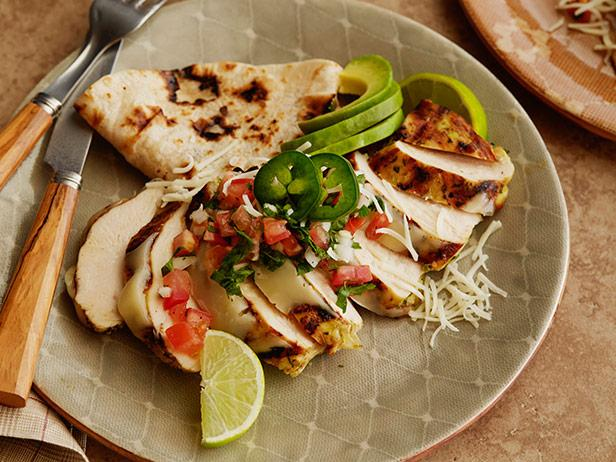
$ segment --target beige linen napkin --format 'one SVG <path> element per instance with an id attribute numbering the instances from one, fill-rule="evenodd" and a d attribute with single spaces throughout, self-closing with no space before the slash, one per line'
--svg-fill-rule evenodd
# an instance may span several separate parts
<path id="1" fill-rule="evenodd" d="M 0 462 L 88 462 L 85 452 L 86 435 L 73 427 L 67 428 L 59 416 L 44 403 L 33 391 L 24 409 L 13 409 L 0 406 Z"/>

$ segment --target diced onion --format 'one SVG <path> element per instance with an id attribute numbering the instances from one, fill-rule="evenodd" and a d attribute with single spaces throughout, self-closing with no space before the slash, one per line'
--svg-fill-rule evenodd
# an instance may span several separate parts
<path id="1" fill-rule="evenodd" d="M 161 297 L 164 298 L 168 298 L 171 296 L 172 290 L 171 288 L 166 286 L 162 286 L 159 290 L 158 292 Z"/>
<path id="2" fill-rule="evenodd" d="M 305 259 L 311 267 L 315 268 L 319 263 L 320 259 L 316 254 L 311 248 L 308 248 L 305 253 L 304 256 Z"/>
<path id="3" fill-rule="evenodd" d="M 199 207 L 199 208 L 191 213 L 190 217 L 189 217 L 192 222 L 197 224 L 201 224 L 206 222 L 208 220 L 209 216 L 207 212 L 204 208 L 202 203 Z"/>

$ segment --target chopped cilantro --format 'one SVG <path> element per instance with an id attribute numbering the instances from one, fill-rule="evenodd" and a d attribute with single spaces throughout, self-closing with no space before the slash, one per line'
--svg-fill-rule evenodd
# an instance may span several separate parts
<path id="1" fill-rule="evenodd" d="M 279 268 L 283 265 L 287 258 L 283 253 L 276 250 L 266 245 L 261 245 L 260 249 L 259 262 L 264 266 L 270 271 L 274 271 Z"/>
<path id="2" fill-rule="evenodd" d="M 249 253 L 253 247 L 253 243 L 249 236 L 236 228 L 236 231 L 241 239 L 239 243 L 231 250 L 223 260 L 219 268 L 211 275 L 211 279 L 215 281 L 226 290 L 228 295 L 241 295 L 239 285 L 254 274 L 254 270 L 249 266 L 245 266 L 241 268 L 235 269 L 235 265 L 241 262 Z"/>
<path id="3" fill-rule="evenodd" d="M 293 225 L 294 224 L 289 223 L 290 227 L 294 230 L 299 241 L 313 250 L 314 253 L 321 259 L 328 258 L 326 251 L 316 245 L 310 236 L 309 229 L 305 227 Z"/>
<path id="4" fill-rule="evenodd" d="M 360 249 L 362 248 L 360 244 L 356 242 L 353 242 L 352 244 L 352 248 L 355 249 Z"/>
<path id="5" fill-rule="evenodd" d="M 311 272 L 313 269 L 311 265 L 304 259 L 302 259 L 296 262 L 296 271 L 298 276 Z"/>
<path id="6" fill-rule="evenodd" d="M 161 274 L 162 272 L 163 278 L 165 276 L 172 271 L 173 271 L 174 267 L 173 262 L 173 257 L 171 257 L 167 262 L 161 269 Z"/>
<path id="7" fill-rule="evenodd" d="M 365 175 L 363 174 L 359 174 L 358 176 L 357 174 L 357 179 L 358 183 L 362 185 L 365 184 L 366 180 Z"/>
<path id="8" fill-rule="evenodd" d="M 360 217 L 366 217 L 370 214 L 371 210 L 368 206 L 364 205 L 358 209 L 357 214 Z"/>
<path id="9" fill-rule="evenodd" d="M 336 305 L 341 308 L 344 312 L 346 310 L 347 300 L 349 296 L 354 295 L 359 295 L 367 291 L 371 290 L 376 289 L 375 284 L 371 283 L 361 284 L 363 285 L 353 286 L 349 286 L 345 285 L 339 288 L 337 292 L 337 298 Z"/>

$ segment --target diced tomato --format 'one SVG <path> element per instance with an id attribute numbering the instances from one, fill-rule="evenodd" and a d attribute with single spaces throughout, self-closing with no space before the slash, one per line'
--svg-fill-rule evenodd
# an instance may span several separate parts
<path id="1" fill-rule="evenodd" d="M 317 223 L 313 223 L 310 227 L 310 232 L 309 230 L 310 237 L 315 244 L 322 249 L 327 249 L 329 246 L 329 234 L 321 224 Z"/>
<path id="2" fill-rule="evenodd" d="M 191 281 L 190 276 L 187 271 L 176 269 L 167 274 L 163 279 L 163 284 L 171 289 L 171 295 L 168 297 L 163 299 L 163 305 L 166 310 L 178 304 L 186 303 L 186 302 L 190 296 L 191 288 Z"/>
<path id="3" fill-rule="evenodd" d="M 230 210 L 238 207 L 244 202 L 242 197 L 245 193 L 252 202 L 254 199 L 253 188 L 254 180 L 246 178 L 233 180 L 228 184 L 226 194 L 221 191 L 219 198 L 219 206 L 221 209 Z M 220 184 L 224 184 L 224 182 Z"/>
<path id="4" fill-rule="evenodd" d="M 187 322 L 196 329 L 199 334 L 204 335 L 207 330 L 211 324 L 212 318 L 209 312 L 200 309 L 194 308 L 188 308 L 185 313 L 186 313 L 186 322 Z"/>
<path id="5" fill-rule="evenodd" d="M 381 228 L 386 228 L 391 224 L 386 215 L 383 213 L 372 212 L 371 220 L 366 229 L 366 234 L 367 238 L 373 240 L 377 240 L 381 235 L 375 232 Z"/>
<path id="6" fill-rule="evenodd" d="M 296 256 L 302 252 L 303 248 L 295 237 L 291 234 L 290 236 L 279 242 L 282 246 L 282 252 L 286 255 L 290 257 Z"/>
<path id="7" fill-rule="evenodd" d="M 186 305 L 186 301 L 175 305 L 166 310 L 169 315 L 175 323 L 179 322 L 186 321 L 187 310 Z"/>
<path id="8" fill-rule="evenodd" d="M 368 218 L 366 217 L 354 216 L 356 217 L 351 217 L 346 224 L 344 229 L 348 231 L 352 234 L 355 234 L 356 231 L 362 227 L 363 227 L 366 222 L 367 222 Z"/>
<path id="9" fill-rule="evenodd" d="M 174 252 L 174 256 L 184 256 L 195 255 L 198 248 L 198 239 L 190 230 L 186 229 L 174 238 L 173 245 Z"/>
<path id="10" fill-rule="evenodd" d="M 232 225 L 231 220 L 232 211 L 218 211 L 215 218 L 216 222 L 216 227 L 221 236 L 226 237 L 235 236 L 236 232 Z"/>
<path id="11" fill-rule="evenodd" d="M 212 246 L 208 246 L 203 253 L 203 260 L 202 262 L 206 271 L 208 275 L 210 275 L 219 268 L 223 260 L 230 251 L 232 247 L 220 245 L 214 245 Z"/>
<path id="12" fill-rule="evenodd" d="M 227 243 L 223 237 L 217 232 L 209 231 L 211 230 L 206 230 L 203 236 L 203 240 L 212 244 L 217 245 L 227 245 Z"/>
<path id="13" fill-rule="evenodd" d="M 261 224 L 260 219 L 249 214 L 244 207 L 240 207 L 234 211 L 231 217 L 232 220 L 238 229 L 247 234 L 253 238 L 260 237 L 261 231 Z"/>
<path id="14" fill-rule="evenodd" d="M 173 350 L 179 353 L 183 353 L 191 356 L 195 356 L 202 350 L 204 338 L 192 325 L 187 322 L 183 321 L 174 324 L 170 327 L 166 329 L 165 333 L 168 341 Z"/>
<path id="15" fill-rule="evenodd" d="M 369 266 L 365 265 L 342 265 L 333 272 L 332 279 L 332 285 L 336 288 L 345 285 L 359 285 L 370 282 L 373 278 Z"/>
<path id="16" fill-rule="evenodd" d="M 286 221 L 269 217 L 263 218 L 264 241 L 269 245 L 271 245 L 281 241 L 291 236 L 291 232 L 286 228 Z"/>

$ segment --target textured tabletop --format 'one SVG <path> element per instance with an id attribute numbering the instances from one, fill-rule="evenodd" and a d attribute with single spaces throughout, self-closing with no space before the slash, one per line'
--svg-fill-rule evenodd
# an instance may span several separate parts
<path id="1" fill-rule="evenodd" d="M 427 457 L 427 461 L 568 461 L 591 460 L 596 462 L 616 460 L 616 354 L 616 313 L 613 302 L 616 282 L 616 145 L 588 133 L 541 103 L 520 87 L 493 58 L 475 34 L 455 0 L 379 0 L 371 2 L 412 18 L 432 28 L 457 43 L 486 65 L 514 93 L 536 124 L 553 156 L 565 192 L 571 224 L 571 264 L 567 286 L 552 328 L 536 357 L 507 394 L 491 411 L 468 430 Z M 4 124 L 31 88 L 58 62 L 80 44 L 86 28 L 89 0 L 1 0 L 0 5 L 0 53 L 2 76 L 0 83 L 0 125 Z M 93 462 L 127 460 L 91 440 L 87 452 Z"/>

